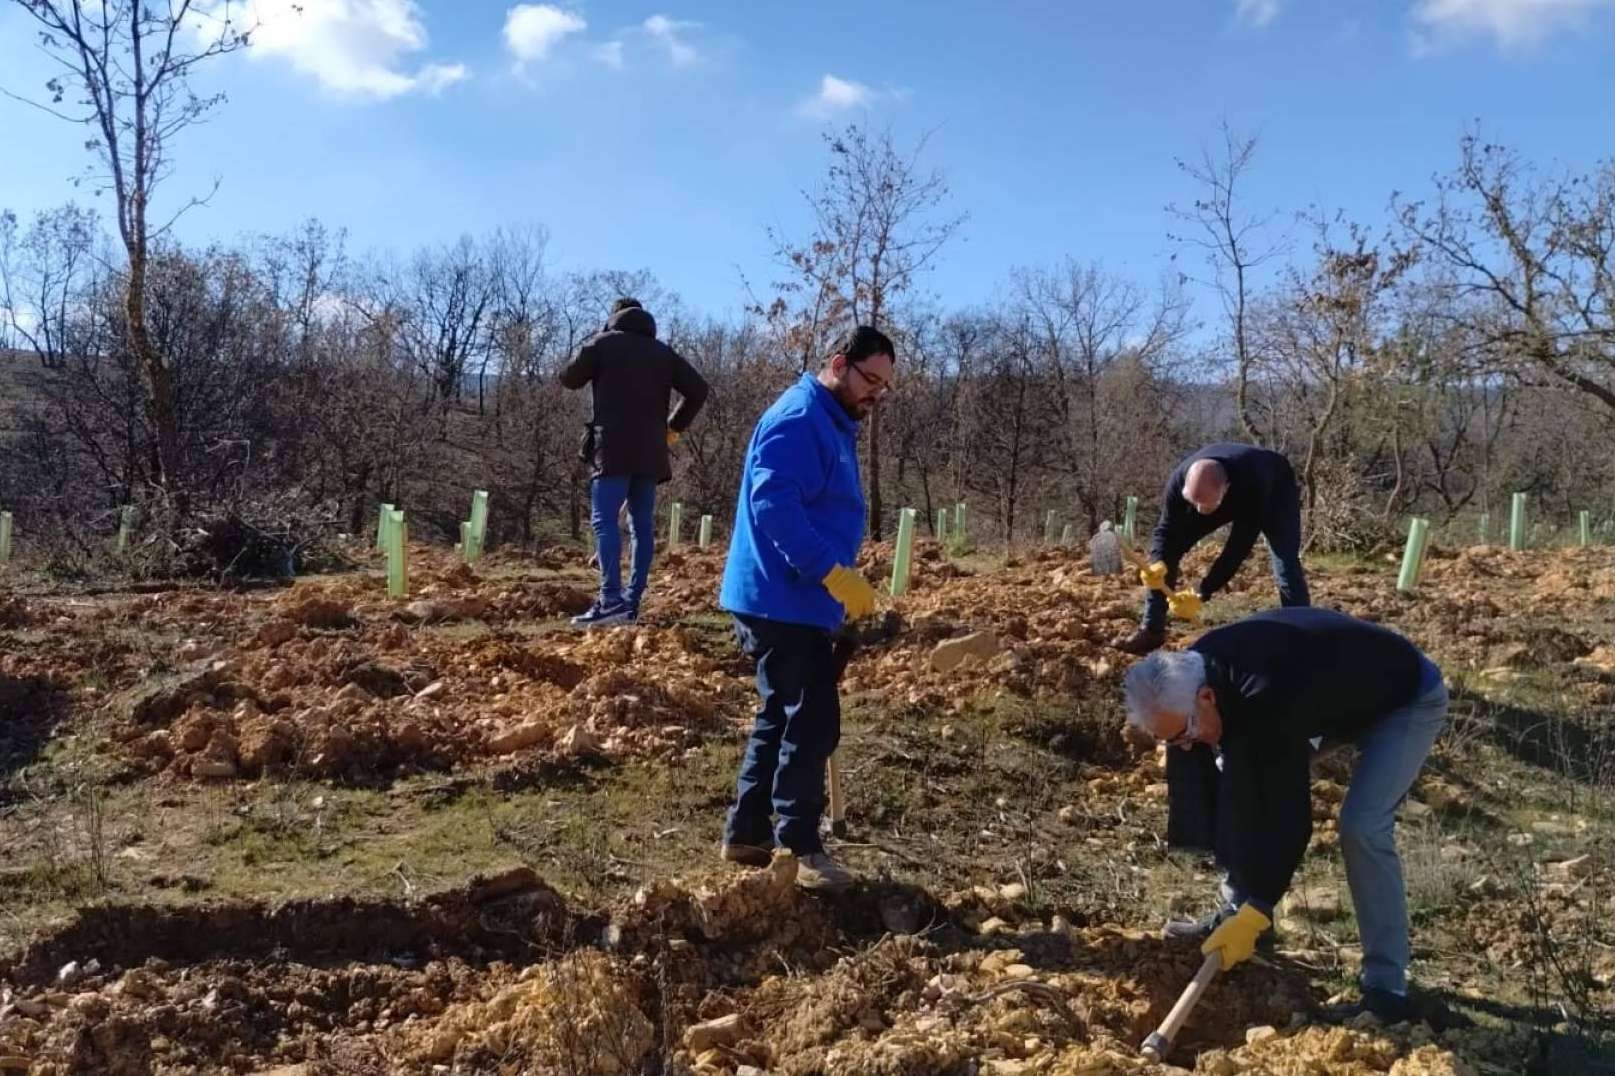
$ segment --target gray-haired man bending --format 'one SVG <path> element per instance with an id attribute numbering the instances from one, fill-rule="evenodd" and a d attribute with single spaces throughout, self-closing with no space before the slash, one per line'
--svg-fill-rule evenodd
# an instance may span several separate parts
<path id="1" fill-rule="evenodd" d="M 1363 947 L 1362 1006 L 1391 1022 L 1413 1015 L 1406 991 L 1410 943 L 1403 872 L 1394 837 L 1395 815 L 1444 723 L 1448 700 L 1440 670 L 1411 642 L 1390 630 L 1330 610 L 1300 607 L 1269 610 L 1208 632 L 1186 651 L 1154 653 L 1132 667 L 1124 680 L 1129 725 L 1173 746 L 1209 745 L 1220 751 L 1222 765 L 1218 851 L 1228 875 L 1218 912 L 1180 934 L 1202 934 L 1204 952 L 1219 951 L 1225 969 L 1250 957 L 1307 848 L 1311 836 L 1310 759 L 1313 738 L 1354 742 L 1360 752 L 1339 818 L 1340 844 Z"/>

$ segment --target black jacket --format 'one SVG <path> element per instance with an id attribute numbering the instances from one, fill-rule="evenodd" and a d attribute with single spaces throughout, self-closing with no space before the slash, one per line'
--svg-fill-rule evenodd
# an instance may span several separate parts
<path id="1" fill-rule="evenodd" d="M 1178 463 L 1163 490 L 1161 514 L 1150 541 L 1150 558 L 1168 565 L 1170 585 L 1176 586 L 1180 559 L 1203 538 L 1225 524 L 1233 524 L 1223 550 L 1206 575 L 1199 590 L 1201 598 L 1210 598 L 1233 577 L 1251 550 L 1271 511 L 1300 512 L 1295 477 L 1289 461 L 1280 453 L 1246 444 L 1222 443 L 1206 446 Z M 1229 488 L 1217 512 L 1204 516 L 1182 497 L 1186 473 L 1193 462 L 1209 458 L 1220 462 L 1228 472 Z"/>
<path id="2" fill-rule="evenodd" d="M 1230 816 L 1218 819 L 1219 852 L 1237 889 L 1271 907 L 1284 894 L 1311 836 L 1310 739 L 1353 740 L 1388 713 L 1415 700 L 1427 660 L 1414 644 L 1388 629 L 1327 609 L 1295 607 L 1265 611 L 1206 633 L 1191 648 L 1205 656 L 1207 677 L 1222 717 L 1223 794 L 1218 797 L 1218 810 Z"/>
<path id="3" fill-rule="evenodd" d="M 559 375 L 564 387 L 575 390 L 592 383 L 593 406 L 585 443 L 593 442 L 591 457 L 595 476 L 650 476 L 663 483 L 672 477 L 665 433 L 670 428 L 682 434 L 691 424 L 708 397 L 708 382 L 670 347 L 656 339 L 656 325 L 649 312 L 631 307 L 612 316 L 605 331 L 589 339 Z M 669 415 L 673 390 L 681 396 L 679 407 Z"/>

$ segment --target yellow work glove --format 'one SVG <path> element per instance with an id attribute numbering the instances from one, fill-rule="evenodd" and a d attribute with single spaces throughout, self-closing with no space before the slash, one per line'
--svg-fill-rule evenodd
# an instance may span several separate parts
<path id="1" fill-rule="evenodd" d="M 666 434 L 666 443 L 668 448 L 672 448 L 679 440 L 681 436 L 680 432 L 668 427 Z"/>
<path id="2" fill-rule="evenodd" d="M 823 579 L 823 584 L 832 597 L 842 604 L 848 619 L 857 620 L 870 615 L 875 611 L 876 593 L 870 584 L 855 570 L 838 564 Z"/>
<path id="3" fill-rule="evenodd" d="M 1271 920 L 1248 902 L 1241 905 L 1235 915 L 1221 923 L 1204 942 L 1201 950 L 1203 954 L 1219 953 L 1222 969 L 1227 970 L 1253 956 L 1259 935 L 1271 925 Z"/>
<path id="4" fill-rule="evenodd" d="M 1171 615 L 1176 618 L 1193 621 L 1198 619 L 1202 611 L 1204 603 L 1197 593 L 1191 590 L 1183 590 L 1168 596 L 1168 604 Z"/>
<path id="5" fill-rule="evenodd" d="M 1143 586 L 1156 590 L 1164 590 L 1168 573 L 1167 564 L 1157 561 L 1140 570 L 1140 580 Z"/>

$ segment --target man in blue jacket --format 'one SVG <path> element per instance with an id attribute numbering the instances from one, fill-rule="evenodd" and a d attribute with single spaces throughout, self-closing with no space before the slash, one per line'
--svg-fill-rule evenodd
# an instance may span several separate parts
<path id="1" fill-rule="evenodd" d="M 1310 759 L 1316 740 L 1351 741 L 1360 752 L 1338 820 L 1340 846 L 1361 937 L 1363 1007 L 1390 1023 L 1414 1014 L 1407 996 L 1410 943 L 1404 879 L 1394 837 L 1395 816 L 1445 722 L 1448 700 L 1441 672 L 1412 642 L 1385 628 L 1331 610 L 1296 607 L 1269 610 L 1208 632 L 1185 651 L 1153 653 L 1129 669 L 1124 681 L 1129 724 L 1150 736 L 1185 749 L 1207 744 L 1221 756 L 1215 844 L 1227 876 L 1219 910 L 1198 924 L 1168 924 L 1169 935 L 1204 937 L 1203 952 L 1219 952 L 1225 969 L 1248 958 L 1271 925 L 1272 914 L 1308 847 L 1312 824 Z"/>
<path id="2" fill-rule="evenodd" d="M 1129 653 L 1144 654 L 1164 645 L 1169 601 L 1175 615 L 1197 616 L 1200 607 L 1232 579 L 1252 549 L 1259 533 L 1266 538 L 1282 606 L 1309 606 L 1309 592 L 1300 560 L 1301 526 L 1299 489 L 1291 464 L 1282 454 L 1256 446 L 1234 443 L 1207 445 L 1180 462 L 1169 478 L 1162 495 L 1161 513 L 1149 547 L 1151 565 L 1143 574 L 1147 592 L 1142 624 L 1132 636 L 1117 640 L 1113 645 Z M 1153 586 L 1177 587 L 1181 559 L 1203 538 L 1226 524 L 1231 528 L 1223 549 L 1196 590 L 1176 593 L 1170 599 Z"/>
<path id="3" fill-rule="evenodd" d="M 735 801 L 728 813 L 722 847 L 723 859 L 747 865 L 766 866 L 777 844 L 799 857 L 798 884 L 811 889 L 839 889 L 850 885 L 853 877 L 824 851 L 819 835 L 826 765 L 840 738 L 840 708 L 831 634 L 849 617 L 857 619 L 874 612 L 875 591 L 854 569 L 867 521 L 857 453 L 858 427 L 891 388 L 895 359 L 892 341 L 872 327 L 858 327 L 840 344 L 817 375 L 805 373 L 760 418 L 748 447 L 719 604 L 733 615 L 740 646 L 756 663 L 761 704 L 740 770 Z"/>

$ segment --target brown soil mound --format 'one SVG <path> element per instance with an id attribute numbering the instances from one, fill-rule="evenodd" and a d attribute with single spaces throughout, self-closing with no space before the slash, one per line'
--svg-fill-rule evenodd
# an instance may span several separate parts
<path id="1" fill-rule="evenodd" d="M 601 923 L 569 912 L 531 873 L 521 869 L 409 905 L 332 901 L 191 911 L 92 910 L 0 972 L 13 985 L 0 1000 L 0 1055 L 22 1059 L 35 1074 L 95 1072 L 143 1074 L 180 1069 L 254 1071 L 268 1065 L 306 1065 L 305 1072 L 514 1072 L 617 1074 L 637 1071 L 653 1051 L 694 1073 L 736 1073 L 743 1064 L 777 1074 L 950 1072 L 1039 1073 L 1165 1072 L 1138 1057 L 1137 1042 L 1158 1022 L 1200 962 L 1195 949 L 1114 927 L 1046 931 L 1030 923 L 1020 933 L 983 938 L 940 919 L 927 936 L 880 933 L 875 906 L 891 895 L 863 889 L 827 901 L 795 888 L 795 860 L 782 855 L 766 871 L 714 873 L 648 887 Z M 1311 1002 L 1301 973 L 1251 964 L 1216 982 L 1179 1039 L 1179 1057 L 1210 1073 L 1322 1073 L 1328 1076 L 1456 1076 L 1471 1073 L 1459 1039 L 1437 1042 L 1423 1027 L 1384 1031 L 1307 1026 Z"/>

